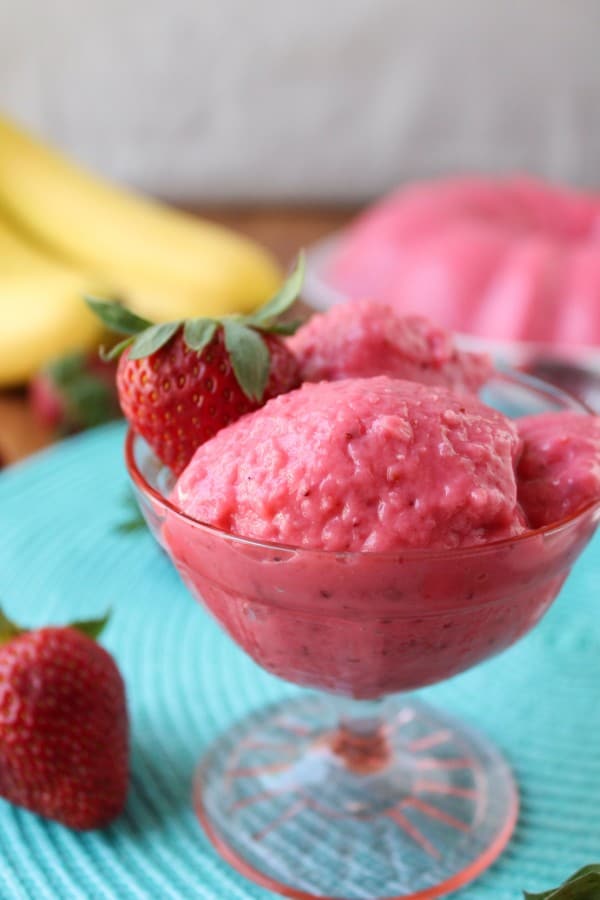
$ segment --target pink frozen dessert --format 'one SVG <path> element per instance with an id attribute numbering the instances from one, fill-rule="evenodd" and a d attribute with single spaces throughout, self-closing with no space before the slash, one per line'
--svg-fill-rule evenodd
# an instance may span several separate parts
<path id="1" fill-rule="evenodd" d="M 600 198 L 525 177 L 500 178 L 464 177 L 415 184 L 404 187 L 367 209 L 345 232 L 324 276 L 329 286 L 351 299 L 373 295 L 395 306 L 401 313 L 421 313 L 452 329 L 481 335 L 496 340 L 525 340 L 557 345 L 600 344 Z"/>
<path id="2" fill-rule="evenodd" d="M 276 399 L 224 429 L 200 447 L 177 483 L 170 500 L 190 518 L 170 510 L 159 535 L 185 581 L 240 646 L 266 670 L 294 682 L 360 698 L 375 698 L 433 683 L 463 670 L 512 644 L 535 624 L 555 598 L 574 558 L 594 529 L 588 517 L 544 538 L 528 531 L 518 502 L 515 470 L 522 445 L 514 424 L 472 396 L 460 398 L 444 388 L 381 377 L 312 383 Z"/>
<path id="3" fill-rule="evenodd" d="M 456 348 L 452 335 L 421 316 L 403 316 L 386 303 L 367 299 L 335 306 L 326 313 L 315 315 L 288 340 L 288 346 L 299 360 L 303 381 L 337 380 L 346 378 L 382 375 L 433 385 L 442 385 L 462 393 L 475 393 L 489 377 L 492 366 L 488 355 L 462 351 Z"/>
<path id="4" fill-rule="evenodd" d="M 518 430 L 523 440 L 523 449 L 517 472 L 519 499 L 531 526 L 535 528 L 557 522 L 574 513 L 587 504 L 600 499 L 600 417 L 564 411 L 530 416 L 517 421 Z"/>
<path id="5" fill-rule="evenodd" d="M 525 529 L 517 502 L 514 467 L 521 446 L 514 424 L 473 397 L 459 397 L 444 388 L 381 377 L 309 384 L 271 400 L 262 408 L 232 424 L 199 447 L 174 489 L 173 502 L 191 517 L 237 535 L 295 546 L 337 551 L 384 551 L 400 548 L 450 548 L 467 546 L 521 533 Z"/>

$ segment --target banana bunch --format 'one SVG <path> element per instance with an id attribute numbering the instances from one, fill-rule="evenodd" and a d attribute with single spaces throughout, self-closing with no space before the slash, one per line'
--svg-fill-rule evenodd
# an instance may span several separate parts
<path id="1" fill-rule="evenodd" d="M 88 349 L 101 341 L 101 329 L 81 299 L 86 292 L 104 294 L 103 284 L 82 272 L 47 256 L 24 240 L 0 217 L 0 386 L 17 384 L 26 381 L 48 361 L 76 349 Z"/>
<path id="2" fill-rule="evenodd" d="M 252 241 L 215 224 L 173 210 L 161 204 L 121 190 L 91 175 L 0 116 L 0 386 L 26 381 L 43 363 L 70 350 L 90 348 L 101 340 L 100 327 L 82 301 L 84 293 L 119 298 L 131 309 L 154 322 L 186 317 L 251 311 L 277 290 L 281 273 L 269 254 Z"/>

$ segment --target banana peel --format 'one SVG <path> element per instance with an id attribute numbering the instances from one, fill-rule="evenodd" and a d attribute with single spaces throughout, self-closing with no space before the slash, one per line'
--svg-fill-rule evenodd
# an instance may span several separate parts
<path id="1" fill-rule="evenodd" d="M 213 223 L 178 212 L 162 204 L 114 187 L 84 170 L 6 119 L 0 116 L 0 214 L 51 255 L 105 283 L 137 313 L 155 321 L 194 316 L 250 312 L 272 295 L 281 283 L 281 273 L 272 256 L 253 241 Z M 3 271 L 0 257 L 0 278 Z"/>

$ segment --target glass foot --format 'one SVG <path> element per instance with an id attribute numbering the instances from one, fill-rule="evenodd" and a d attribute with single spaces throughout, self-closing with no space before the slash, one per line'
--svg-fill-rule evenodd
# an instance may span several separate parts
<path id="1" fill-rule="evenodd" d="M 445 715 L 410 697 L 391 697 L 378 706 L 319 695 L 303 695 L 260 710 L 229 730 L 209 751 L 198 768 L 194 791 L 195 810 L 211 841 L 226 860 L 248 878 L 269 889 L 292 898 L 362 900 L 430 899 L 458 889 L 486 869 L 503 850 L 515 826 L 519 802 L 513 778 L 503 758 L 485 739 Z"/>

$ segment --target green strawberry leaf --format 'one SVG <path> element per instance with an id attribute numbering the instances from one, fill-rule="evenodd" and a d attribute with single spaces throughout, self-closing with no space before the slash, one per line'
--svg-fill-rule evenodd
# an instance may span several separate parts
<path id="1" fill-rule="evenodd" d="M 86 635 L 92 639 L 96 640 L 110 619 L 111 612 L 109 609 L 102 618 L 91 620 L 80 620 L 72 622 L 67 626 L 80 632 Z"/>
<path id="2" fill-rule="evenodd" d="M 53 360 L 44 369 L 49 375 L 54 384 L 61 387 L 65 387 L 75 378 L 81 374 L 86 372 L 86 364 L 87 358 L 85 353 L 80 351 L 75 351 Z"/>
<path id="3" fill-rule="evenodd" d="M 524 900 L 597 900 L 600 896 L 600 864 L 592 864 L 580 869 L 559 887 L 538 893 L 524 892 Z"/>
<path id="4" fill-rule="evenodd" d="M 14 638 L 19 636 L 25 633 L 25 629 L 22 629 L 6 616 L 4 612 L 0 609 L 0 646 L 4 645 Z"/>
<path id="5" fill-rule="evenodd" d="M 580 869 L 569 878 L 566 883 L 568 883 L 584 875 L 593 874 L 600 874 L 600 863 L 598 864 L 590 864 L 585 866 Z"/>
<path id="6" fill-rule="evenodd" d="M 260 326 L 260 330 L 267 333 L 286 336 L 293 335 L 303 323 L 301 320 L 291 320 L 293 321 L 275 322 L 269 324 Z"/>
<path id="7" fill-rule="evenodd" d="M 87 295 L 84 300 L 93 313 L 111 330 L 128 335 L 135 335 L 150 327 L 153 323 L 131 312 L 117 302 L 98 299 Z"/>
<path id="8" fill-rule="evenodd" d="M 92 428 L 116 418 L 119 412 L 114 392 L 104 380 L 92 374 L 82 373 L 63 387 L 63 393 L 66 403 L 66 410 L 68 418 L 68 427 Z"/>
<path id="9" fill-rule="evenodd" d="M 108 380 L 108 376 L 104 377 L 89 368 L 89 355 L 80 351 L 63 356 L 50 362 L 44 369 L 45 374 L 59 394 L 64 405 L 61 428 L 64 433 L 68 433 L 74 429 L 90 428 L 115 418 L 120 414 L 115 392 Z"/>
<path id="10" fill-rule="evenodd" d="M 114 531 L 121 534 L 129 534 L 146 528 L 146 522 L 142 514 L 138 503 L 133 493 L 129 489 L 122 499 L 122 506 L 126 517 L 114 526 Z"/>
<path id="11" fill-rule="evenodd" d="M 82 621 L 76 621 L 64 627 L 70 627 L 83 633 L 93 639 L 97 638 L 109 620 L 110 616 L 110 609 L 104 616 L 98 619 Z M 34 629 L 25 629 L 18 626 L 7 617 L 0 608 L 0 646 L 19 636 L 27 633 Z"/>
<path id="12" fill-rule="evenodd" d="M 132 344 L 135 338 L 131 336 L 118 343 L 108 350 L 103 345 L 99 349 L 99 355 L 102 361 L 109 362 L 118 357 L 123 351 L 127 347 Z"/>
<path id="13" fill-rule="evenodd" d="M 229 336 L 226 346 L 232 358 L 233 369 L 240 385 L 249 398 L 261 399 L 268 379 L 269 356 L 268 349 L 257 334 L 257 330 L 280 335 L 294 334 L 301 322 L 277 322 L 277 317 L 287 310 L 299 295 L 305 272 L 305 258 L 301 250 L 294 269 L 277 294 L 255 313 L 248 316 L 234 316 L 214 319 L 203 317 L 168 323 L 154 324 L 128 310 L 119 304 L 91 297 L 85 298 L 87 304 L 108 328 L 128 336 L 109 350 L 100 347 L 100 356 L 105 361 L 112 361 L 126 348 L 130 346 L 129 358 L 134 360 L 148 356 L 167 344 L 183 324 L 185 345 L 200 354 L 213 338 L 218 327 L 222 325 Z"/>
<path id="14" fill-rule="evenodd" d="M 199 353 L 201 353 L 214 337 L 218 324 L 215 320 L 206 318 L 191 319 L 186 321 L 184 327 L 184 341 L 189 348 Z"/>
<path id="15" fill-rule="evenodd" d="M 249 399 L 258 401 L 262 399 L 268 381 L 270 364 L 270 354 L 267 346 L 260 334 L 233 319 L 224 320 L 223 326 L 224 330 L 225 346 L 229 354 L 235 376 L 244 393 Z"/>
<path id="16" fill-rule="evenodd" d="M 132 513 L 130 518 L 123 520 L 115 525 L 114 529 L 118 534 L 125 535 L 141 531 L 146 529 L 147 524 L 142 514 L 138 510 L 138 513 Z"/>
<path id="17" fill-rule="evenodd" d="M 286 311 L 298 297 L 304 280 L 306 266 L 304 252 L 300 251 L 295 267 L 276 295 L 255 313 L 249 317 L 249 323 L 262 327 Z"/>
<path id="18" fill-rule="evenodd" d="M 150 326 L 145 330 L 136 336 L 131 346 L 129 354 L 129 359 L 138 359 L 146 357 L 152 354 L 167 344 L 175 334 L 182 324 L 180 320 L 175 322 L 165 323 Z"/>

